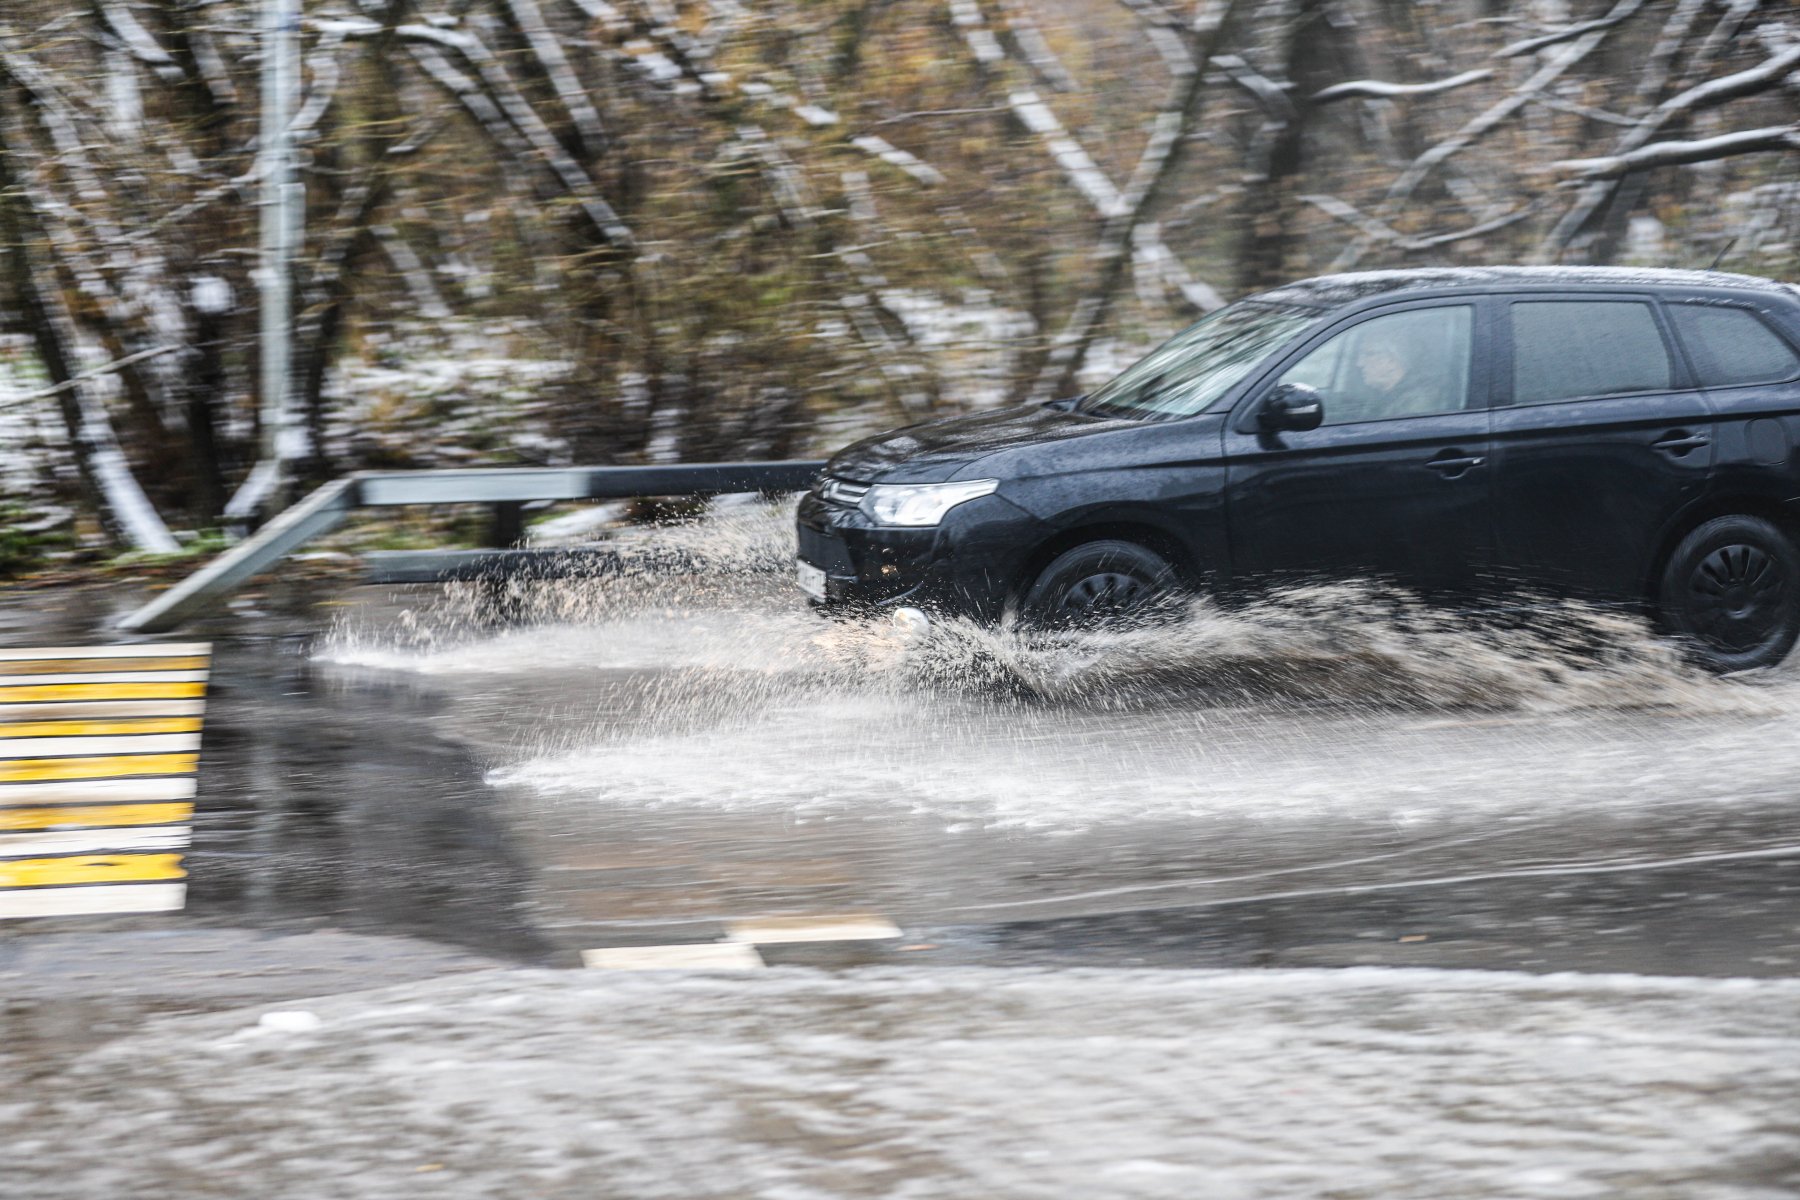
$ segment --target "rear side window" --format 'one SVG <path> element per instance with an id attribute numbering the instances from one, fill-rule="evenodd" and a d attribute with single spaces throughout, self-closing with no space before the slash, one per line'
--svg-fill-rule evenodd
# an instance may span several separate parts
<path id="1" fill-rule="evenodd" d="M 1668 308 L 1680 338 L 1689 353 L 1702 386 L 1719 387 L 1781 381 L 1800 375 L 1800 356 L 1753 313 L 1739 308 L 1695 305 L 1673 305 Z"/>
<path id="2" fill-rule="evenodd" d="M 1624 301 L 1555 301 L 1551 302 L 1515 302 L 1510 306 L 1513 338 L 1513 400 L 1521 405 L 1667 389 L 1673 382 L 1668 353 L 1648 303 Z"/>

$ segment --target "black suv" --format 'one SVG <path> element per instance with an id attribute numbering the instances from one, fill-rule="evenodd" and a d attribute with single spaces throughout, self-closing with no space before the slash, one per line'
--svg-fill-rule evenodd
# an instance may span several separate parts
<path id="1" fill-rule="evenodd" d="M 1641 607 L 1718 671 L 1773 665 L 1790 651 L 1800 622 L 1800 289 L 1758 278 L 1709 272 L 1591 268 L 1500 268 L 1397 271 L 1325 276 L 1249 297 L 1206 316 L 1088 397 L 935 421 L 863 441 L 839 453 L 798 507 L 798 581 L 817 604 L 916 608 L 993 620 L 1009 609 L 1049 626 L 1126 611 L 1177 585 L 1228 595 L 1305 578 L 1377 578 L 1431 597 L 1469 598 L 1541 589 Z"/>

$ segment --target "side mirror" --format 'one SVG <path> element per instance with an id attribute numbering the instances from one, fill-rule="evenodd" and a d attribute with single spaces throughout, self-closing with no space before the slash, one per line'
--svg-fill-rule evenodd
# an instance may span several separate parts
<path id="1" fill-rule="evenodd" d="M 1285 383 L 1276 387 L 1264 396 L 1256 411 L 1256 423 L 1259 430 L 1269 433 L 1289 431 L 1303 432 L 1316 429 L 1322 424 L 1324 413 L 1323 400 L 1319 393 L 1308 385 L 1297 383 Z"/>

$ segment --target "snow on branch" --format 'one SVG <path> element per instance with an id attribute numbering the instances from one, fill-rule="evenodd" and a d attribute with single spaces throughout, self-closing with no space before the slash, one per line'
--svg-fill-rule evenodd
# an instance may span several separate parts
<path id="1" fill-rule="evenodd" d="M 1309 204 L 1337 220 L 1356 228 L 1369 238 L 1404 246 L 1409 239 L 1385 222 L 1369 215 L 1336 197 L 1322 194 L 1306 194 L 1298 197 L 1303 202 Z"/>
<path id="2" fill-rule="evenodd" d="M 945 176 L 938 170 L 909 152 L 895 146 L 881 137 L 873 135 L 864 135 L 851 138 L 849 143 L 899 169 L 919 182 L 929 186 L 945 183 Z"/>
<path id="3" fill-rule="evenodd" d="M 976 0 L 950 0 L 949 7 L 952 23 L 958 28 L 977 62 L 985 66 L 1004 60 L 1005 53 L 991 29 L 987 25 Z"/>
<path id="4" fill-rule="evenodd" d="M 573 4 L 591 21 L 599 23 L 609 32 L 618 32 L 629 29 L 631 24 L 628 18 L 613 5 L 603 0 L 572 0 Z"/>
<path id="5" fill-rule="evenodd" d="M 1156 0 L 1119 0 L 1123 6 L 1149 25 L 1166 28 L 1178 28 L 1182 23 L 1170 10 Z"/>
<path id="6" fill-rule="evenodd" d="M 181 79 L 183 74 L 176 61 L 139 22 L 126 5 L 115 0 L 104 0 L 98 6 L 103 21 L 132 57 L 154 69 L 162 79 L 172 82 Z"/>
<path id="7" fill-rule="evenodd" d="M 1048 86 L 1059 92 L 1073 92 L 1080 89 L 1077 82 L 1057 56 L 1042 32 L 1033 20 L 1029 7 L 1023 0 L 1008 0 L 1003 5 L 1008 31 L 1013 42 L 1032 71 Z"/>
<path id="8" fill-rule="evenodd" d="M 1510 58 L 1532 53 L 1551 46 L 1575 40 L 1591 33 L 1607 30 L 1622 23 L 1635 13 L 1641 5 L 1633 4 L 1629 6 L 1620 6 L 1604 16 L 1590 20 L 1569 25 L 1538 36 L 1511 43 L 1495 53 L 1495 58 Z"/>
<path id="9" fill-rule="evenodd" d="M 1196 67 L 1188 47 L 1188 36 L 1169 27 L 1158 25 L 1146 25 L 1144 32 L 1172 75 L 1178 79 L 1192 74 Z"/>
<path id="10" fill-rule="evenodd" d="M 1650 146 L 1652 138 L 1665 126 L 1691 112 L 1719 105 L 1778 86 L 1800 61 L 1800 44 L 1782 47 L 1757 66 L 1695 85 L 1663 102 L 1626 131 L 1614 145 L 1612 156 L 1582 161 L 1591 164 L 1622 164 Z M 1581 178 L 1591 181 L 1539 245 L 1537 258 L 1551 262 L 1583 231 L 1614 192 L 1614 181 L 1633 168 L 1627 165 L 1616 171 L 1584 168 Z M 1686 143 L 1667 142 L 1658 144 L 1672 146 Z"/>
<path id="11" fill-rule="evenodd" d="M 1210 61 L 1211 65 L 1225 72 L 1230 79 L 1255 98 L 1271 118 L 1285 122 L 1293 119 L 1296 114 L 1286 87 L 1271 80 L 1255 70 L 1242 58 L 1236 55 L 1214 55 Z"/>
<path id="12" fill-rule="evenodd" d="M 1668 141 L 1652 143 L 1627 153 L 1597 158 L 1563 161 L 1552 164 L 1552 169 L 1573 174 L 1584 180 L 1616 179 L 1632 171 L 1710 161 L 1747 153 L 1800 148 L 1800 124 L 1736 132 L 1705 139 Z"/>
<path id="13" fill-rule="evenodd" d="M 545 76 L 550 82 L 588 152 L 596 153 L 606 145 L 607 137 L 599 115 L 563 50 L 561 43 L 534 0 L 507 0 L 507 10 L 529 46 Z"/>
<path id="14" fill-rule="evenodd" d="M 1469 121 L 1448 138 L 1435 144 L 1419 155 L 1391 184 L 1381 206 L 1382 214 L 1392 214 L 1405 202 L 1431 172 L 1456 155 L 1492 133 L 1569 70 L 1593 52 L 1605 39 L 1606 29 L 1587 32 L 1559 54 L 1552 57 L 1518 87 Z M 1360 241 L 1350 247 L 1334 261 L 1331 270 L 1350 270 L 1367 246 Z M 1618 16 L 1635 10 L 1642 0 L 1620 0 L 1609 15 Z"/>
<path id="15" fill-rule="evenodd" d="M 1078 141 L 1068 133 L 1053 111 L 1035 92 L 1022 91 L 1009 94 L 1009 104 L 1026 128 L 1039 136 L 1072 185 L 1088 199 L 1100 216 L 1108 218 L 1120 210 L 1120 198 L 1117 188 Z"/>
<path id="16" fill-rule="evenodd" d="M 811 225 L 818 210 L 800 167 L 763 128 L 753 124 L 742 124 L 737 129 L 737 152 L 757 163 L 786 224 L 791 228 L 802 228 Z"/>
<path id="17" fill-rule="evenodd" d="M 214 104 L 222 108 L 240 104 L 240 97 L 214 36 L 204 29 L 194 29 L 188 33 L 189 45 L 197 71 Z"/>
<path id="18" fill-rule="evenodd" d="M 396 33 L 414 47 L 414 57 L 439 84 L 456 95 L 500 144 L 510 146 L 512 140 L 495 128 L 509 126 L 524 141 L 577 202 L 591 223 L 608 243 L 624 249 L 634 245 L 634 237 L 582 164 L 566 151 L 521 92 L 500 59 L 474 34 L 423 24 L 408 24 L 397 27 Z M 448 64 L 434 63 L 419 50 L 437 47 L 459 53 L 474 69 L 489 95 L 483 95 L 471 79 L 441 69 Z M 501 123 L 486 114 L 490 103 L 505 119 Z"/>
<path id="19" fill-rule="evenodd" d="M 491 140 L 521 161 L 529 161 L 531 151 L 529 145 L 505 119 L 498 106 L 491 100 L 474 79 L 460 71 L 436 47 L 421 45 L 409 46 L 410 55 L 425 74 L 447 92 L 457 98 L 487 133 Z"/>
<path id="20" fill-rule="evenodd" d="M 1698 65 L 1708 63 L 1738 38 L 1745 25 L 1761 7 L 1761 0 L 1723 0 L 1718 6 L 1725 10 L 1694 54 L 1691 64 Z"/>
<path id="21" fill-rule="evenodd" d="M 1330 86 L 1315 93 L 1311 98 L 1316 103 L 1323 104 L 1351 98 L 1386 99 L 1437 94 L 1490 78 L 1496 73 L 1490 69 L 1476 69 L 1443 80 L 1412 84 L 1399 84 L 1373 80 L 1352 81 Z"/>
<path id="22" fill-rule="evenodd" d="M 1199 0 L 1195 7 L 1195 12 L 1190 25 L 1191 31 L 1200 38 L 1209 40 L 1215 38 L 1223 29 L 1225 21 L 1233 7 L 1235 0 Z"/>
<path id="23" fill-rule="evenodd" d="M 1800 66 L 1800 43 L 1796 43 L 1777 52 L 1757 66 L 1700 84 L 1683 92 L 1659 107 L 1657 124 L 1665 123 L 1669 116 L 1677 113 L 1715 106 L 1778 86 L 1789 72 Z"/>
<path id="24" fill-rule="evenodd" d="M 1227 301 L 1213 286 L 1195 277 L 1169 248 L 1164 240 L 1158 222 L 1146 222 L 1133 227 L 1132 234 L 1134 271 L 1140 280 L 1153 279 L 1174 287 L 1186 304 L 1201 313 L 1208 313 L 1224 307 Z"/>
<path id="25" fill-rule="evenodd" d="M 306 59 L 313 76 L 312 87 L 307 90 L 303 105 L 290 122 L 289 133 L 298 140 L 312 136 L 335 97 L 342 75 L 337 53 L 345 38 L 341 31 L 327 31 Z"/>

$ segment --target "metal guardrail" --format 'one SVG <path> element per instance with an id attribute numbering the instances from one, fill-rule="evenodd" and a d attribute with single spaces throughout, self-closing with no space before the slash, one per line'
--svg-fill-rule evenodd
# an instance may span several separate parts
<path id="1" fill-rule="evenodd" d="M 259 574 L 309 540 L 337 527 L 355 508 L 452 504 L 492 504 L 498 508 L 534 501 L 709 495 L 756 491 L 774 493 L 804 490 L 824 465 L 815 459 L 782 461 L 625 467 L 479 468 L 398 472 L 361 472 L 323 486 L 168 591 L 120 620 L 119 629 L 152 634 L 169 631 L 218 603 L 249 578 Z"/>

